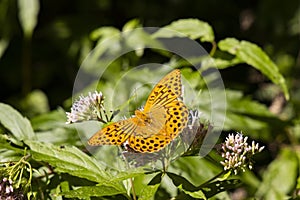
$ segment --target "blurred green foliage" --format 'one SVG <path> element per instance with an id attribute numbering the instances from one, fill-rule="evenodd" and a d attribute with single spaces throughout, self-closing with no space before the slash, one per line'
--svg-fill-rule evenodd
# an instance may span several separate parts
<path id="1" fill-rule="evenodd" d="M 207 197 L 229 199 L 240 199 L 255 197 L 261 199 L 279 199 L 296 197 L 300 190 L 299 171 L 300 115 L 300 44 L 299 40 L 300 28 L 300 6 L 298 0 L 280 1 L 188 1 L 117 1 L 109 0 L 75 1 L 1 0 L 0 5 L 0 65 L 1 101 L 14 106 L 21 114 L 4 103 L 0 107 L 0 121 L 2 125 L 0 141 L 0 161 L 16 161 L 24 157 L 24 149 L 28 149 L 30 156 L 29 162 L 36 170 L 31 190 L 27 195 L 39 199 L 61 199 L 58 194 L 63 195 L 67 198 L 87 198 L 87 194 L 110 199 L 130 199 L 130 190 L 121 182 L 133 177 L 137 196 L 141 199 L 148 199 L 155 195 L 155 199 L 165 199 L 175 196 L 179 199 L 190 199 Z M 201 159 L 196 155 L 181 157 L 170 165 L 166 176 L 160 173 L 146 174 L 141 170 L 124 172 L 108 169 L 93 158 L 82 152 L 84 148 L 77 132 L 72 126 L 65 125 L 65 116 L 63 108 L 70 109 L 74 81 L 79 67 L 90 51 L 100 43 L 99 54 L 119 54 L 118 44 L 125 41 L 129 45 L 136 46 L 155 43 L 157 37 L 175 37 L 167 33 L 160 32 L 151 36 L 141 33 L 129 35 L 123 41 L 119 37 L 122 31 L 129 31 L 136 27 L 158 27 L 167 27 L 184 33 L 192 39 L 200 43 L 209 52 L 221 73 L 226 88 L 227 114 L 221 141 L 229 131 L 242 131 L 250 137 L 265 145 L 266 149 L 256 157 L 253 173 L 248 171 L 230 180 L 210 183 L 200 187 L 202 183 L 216 175 L 223 168 L 210 159 Z M 168 52 L 147 50 L 131 52 L 116 59 L 100 81 L 98 88 L 108 97 L 120 75 L 126 71 L 144 63 L 153 62 L 166 64 L 176 67 L 183 67 L 182 74 L 195 85 L 191 87 L 196 91 L 201 90 L 197 104 L 204 115 L 209 116 L 209 91 L 203 87 L 203 83 L 193 81 L 198 73 L 189 69 L 190 65 Z M 156 78 L 141 72 L 130 77 L 130 84 L 122 86 L 117 101 L 124 103 L 130 98 L 135 87 L 134 83 L 150 80 Z M 111 43 L 104 45 L 103 41 L 113 35 L 117 35 Z M 146 90 L 136 105 L 141 106 L 147 94 Z M 221 158 L 213 151 L 210 156 L 217 160 Z M 228 190 L 222 193 L 216 185 L 222 186 Z M 85 73 L 94 74 L 92 68 Z M 30 122 L 22 116 L 29 117 Z M 214 189 L 208 192 L 205 188 Z"/>

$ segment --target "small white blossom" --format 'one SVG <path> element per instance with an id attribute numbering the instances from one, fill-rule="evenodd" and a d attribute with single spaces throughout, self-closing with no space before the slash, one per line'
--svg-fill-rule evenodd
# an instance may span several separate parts
<path id="1" fill-rule="evenodd" d="M 1 180 L 3 181 L 0 181 L 0 196 L 2 200 L 2 197 L 6 197 L 4 198 L 6 199 L 10 198 L 11 195 L 14 191 L 12 183 L 13 185 L 13 181 L 5 177 Z"/>
<path id="2" fill-rule="evenodd" d="M 219 162 L 224 166 L 224 170 L 233 170 L 234 174 L 236 174 L 241 170 L 244 172 L 247 167 L 251 170 L 253 168 L 251 160 L 251 157 L 255 154 L 262 151 L 265 147 L 261 147 L 253 141 L 251 145 L 248 145 L 247 141 L 249 137 L 245 137 L 240 133 L 239 133 L 235 135 L 233 134 L 229 134 L 225 141 L 222 145 L 221 149 L 223 151 L 221 155 L 226 160 Z"/>
<path id="3" fill-rule="evenodd" d="M 93 93 L 89 92 L 88 96 L 82 96 L 84 95 L 79 96 L 79 99 L 75 101 L 71 108 L 71 112 L 66 112 L 67 118 L 67 124 L 83 121 L 93 120 L 97 120 L 101 118 L 100 113 L 103 108 L 103 105 L 104 97 L 101 92 L 94 91 L 96 92 Z"/>
<path id="4" fill-rule="evenodd" d="M 192 127 L 199 125 L 199 121 L 201 114 L 202 113 L 197 110 L 191 110 L 190 109 L 189 114 L 188 118 L 189 116 L 188 125 L 189 129 L 192 129 Z"/>

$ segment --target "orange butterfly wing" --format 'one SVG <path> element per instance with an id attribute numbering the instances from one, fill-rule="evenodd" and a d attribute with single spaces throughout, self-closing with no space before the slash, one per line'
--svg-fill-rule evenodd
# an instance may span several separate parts
<path id="1" fill-rule="evenodd" d="M 105 127 L 96 133 L 89 139 L 88 144 L 93 146 L 100 145 L 120 145 L 124 143 L 125 142 L 136 127 L 136 125 L 132 119 L 133 118 L 130 118 L 126 120 L 122 120 L 111 124 Z"/>
<path id="2" fill-rule="evenodd" d="M 167 75 L 154 87 L 147 100 L 143 111 L 136 111 L 136 116 L 131 118 L 114 123 L 97 132 L 88 142 L 91 145 L 120 145 L 128 140 L 129 146 L 136 151 L 141 152 L 156 152 L 163 148 L 173 140 L 186 127 L 188 119 L 188 110 L 181 100 L 182 92 L 181 77 L 180 70 L 174 70 Z"/>

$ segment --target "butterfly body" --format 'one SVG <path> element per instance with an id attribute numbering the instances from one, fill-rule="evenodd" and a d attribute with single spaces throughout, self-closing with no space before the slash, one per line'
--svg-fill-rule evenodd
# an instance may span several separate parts
<path id="1" fill-rule="evenodd" d="M 113 123 L 99 131 L 89 140 L 89 145 L 121 145 L 126 142 L 129 146 L 129 147 L 138 152 L 156 152 L 163 148 L 167 145 L 186 127 L 188 119 L 188 110 L 182 101 L 181 76 L 179 70 L 174 70 L 166 76 L 154 87 L 147 100 L 143 110 L 136 110 L 133 117 Z"/>

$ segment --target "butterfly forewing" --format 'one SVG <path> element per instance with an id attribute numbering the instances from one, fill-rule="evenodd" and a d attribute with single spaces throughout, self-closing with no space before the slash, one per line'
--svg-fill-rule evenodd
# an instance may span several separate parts
<path id="1" fill-rule="evenodd" d="M 136 124 L 134 123 L 134 119 L 130 118 L 130 119 L 118 121 L 107 126 L 96 133 L 89 139 L 88 144 L 93 146 L 98 145 L 120 145 L 125 142 L 130 135 L 136 127 Z"/>
<path id="2" fill-rule="evenodd" d="M 157 84 L 158 85 L 163 85 L 170 89 L 177 97 L 181 97 L 182 95 L 182 89 L 181 78 L 181 74 L 179 69 L 175 69 L 177 70 L 174 70 L 161 79 Z"/>
<path id="3" fill-rule="evenodd" d="M 150 94 L 148 98 L 144 107 L 144 111 L 149 111 L 152 106 L 157 104 L 164 105 L 172 101 L 177 98 L 181 98 L 182 94 L 181 77 L 180 70 L 176 69 L 171 72 L 159 81 L 153 89 Z"/>

